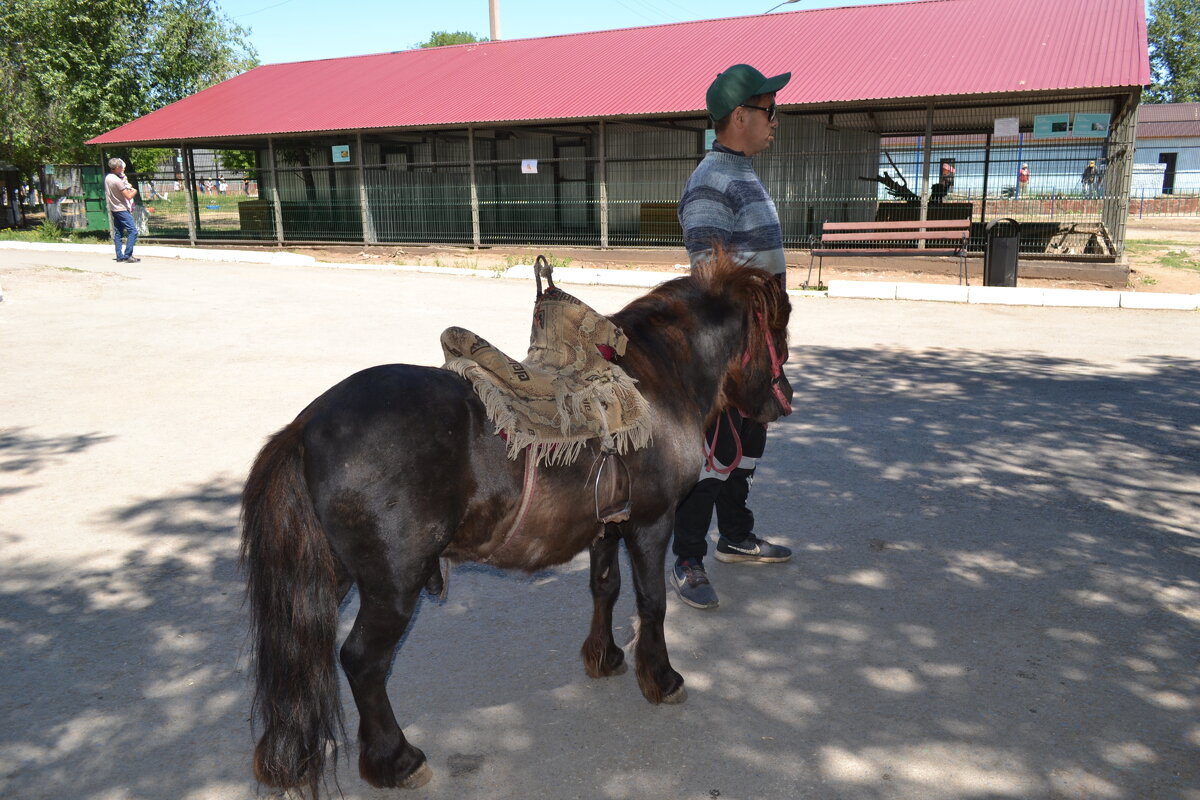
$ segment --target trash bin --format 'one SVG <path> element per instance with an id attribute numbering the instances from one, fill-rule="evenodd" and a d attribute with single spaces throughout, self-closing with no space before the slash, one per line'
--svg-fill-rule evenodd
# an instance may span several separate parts
<path id="1" fill-rule="evenodd" d="M 1015 287 L 1017 279 L 1018 255 L 1020 240 L 1020 223 L 1008 217 L 988 222 L 985 229 L 984 286 L 998 286 Z"/>

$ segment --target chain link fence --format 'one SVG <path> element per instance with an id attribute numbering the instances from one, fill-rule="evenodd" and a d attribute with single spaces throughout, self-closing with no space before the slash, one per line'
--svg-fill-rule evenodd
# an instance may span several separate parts
<path id="1" fill-rule="evenodd" d="M 704 117 L 654 120 L 554 123 L 272 139 L 242 145 L 242 160 L 255 166 L 230 177 L 222 168 L 221 150 L 204 162 L 199 151 L 181 150 L 179 163 L 147 177 L 155 188 L 143 188 L 151 236 L 199 240 L 316 243 L 600 246 L 605 247 L 682 246 L 676 203 L 687 179 L 713 139 Z M 1022 223 L 1022 252 L 1108 258 L 1120 256 L 1126 214 L 1197 213 L 1196 145 L 1157 139 L 1177 156 L 1171 174 L 1165 162 L 1150 168 L 1144 141 L 1135 149 L 1133 120 L 1110 97 L 997 107 L 899 106 L 825 113 L 782 113 L 773 147 L 754 161 L 779 210 L 787 248 L 809 248 L 824 221 L 971 219 L 971 249 L 982 250 L 986 221 L 1011 217 Z M 996 120 L 1013 120 L 1014 129 L 1001 131 Z M 1150 171 L 1158 177 L 1157 191 L 1146 181 Z"/>

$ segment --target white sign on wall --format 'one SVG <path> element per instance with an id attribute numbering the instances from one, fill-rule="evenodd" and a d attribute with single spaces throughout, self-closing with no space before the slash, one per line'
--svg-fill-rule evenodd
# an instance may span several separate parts
<path id="1" fill-rule="evenodd" d="M 538 173 L 538 161 L 535 159 L 524 159 L 521 163 L 521 172 L 524 174 L 534 174 Z"/>
<path id="2" fill-rule="evenodd" d="M 1131 194 L 1137 195 L 1144 194 L 1160 194 L 1162 190 L 1166 165 L 1162 163 L 1154 163 L 1150 164 L 1132 164 Z"/>
<path id="3" fill-rule="evenodd" d="M 994 136 L 1017 136 L 1019 132 L 1020 117 L 1011 117 L 1009 118 L 996 118 L 994 121 Z"/>

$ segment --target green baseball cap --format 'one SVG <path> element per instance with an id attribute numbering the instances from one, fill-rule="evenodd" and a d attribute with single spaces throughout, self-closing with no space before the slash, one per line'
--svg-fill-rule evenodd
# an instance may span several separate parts
<path id="1" fill-rule="evenodd" d="M 749 99 L 761 95 L 774 93 L 783 88 L 790 80 L 791 72 L 768 78 L 754 67 L 744 64 L 738 64 L 728 68 L 717 76 L 707 90 L 706 99 L 707 110 L 714 120 L 720 120 Z"/>

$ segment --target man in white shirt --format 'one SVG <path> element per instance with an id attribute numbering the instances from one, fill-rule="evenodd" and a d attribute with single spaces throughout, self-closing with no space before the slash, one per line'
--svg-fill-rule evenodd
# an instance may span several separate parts
<path id="1" fill-rule="evenodd" d="M 110 172 L 105 179 L 105 195 L 112 222 L 111 229 L 118 262 L 136 263 L 141 260 L 133 256 L 133 249 L 138 235 L 133 215 L 134 201 L 137 191 L 124 176 L 125 164 L 120 158 L 110 158 L 108 162 Z M 125 242 L 124 250 L 122 246 L 123 238 Z"/>

